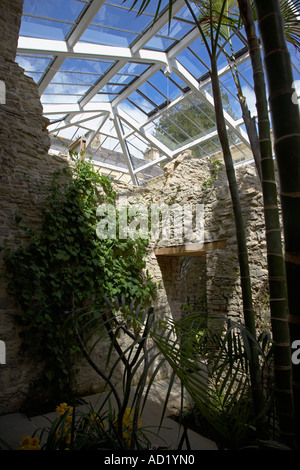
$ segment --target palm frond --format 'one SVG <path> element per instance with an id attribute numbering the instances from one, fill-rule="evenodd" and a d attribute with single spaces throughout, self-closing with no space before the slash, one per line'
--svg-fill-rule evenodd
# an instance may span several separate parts
<path id="1" fill-rule="evenodd" d="M 300 1 L 298 0 L 291 1 L 285 0 L 280 0 L 280 8 L 283 19 L 286 40 L 292 44 L 300 52 Z"/>

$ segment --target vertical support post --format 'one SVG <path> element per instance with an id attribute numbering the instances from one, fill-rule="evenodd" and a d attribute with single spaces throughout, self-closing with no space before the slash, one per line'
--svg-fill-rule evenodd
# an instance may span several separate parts
<path id="1" fill-rule="evenodd" d="M 113 109 L 113 119 L 118 138 L 122 149 L 123 154 L 125 158 L 131 178 L 134 185 L 138 186 L 138 181 L 134 172 L 134 170 L 131 159 L 130 153 L 129 153 L 126 141 L 123 136 L 123 133 L 121 124 L 119 116 L 117 114 L 115 109 Z"/>

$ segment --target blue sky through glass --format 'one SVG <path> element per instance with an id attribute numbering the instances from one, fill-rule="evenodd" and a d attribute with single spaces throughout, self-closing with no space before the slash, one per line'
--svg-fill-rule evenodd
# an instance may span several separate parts
<path id="1" fill-rule="evenodd" d="M 20 35 L 25 36 L 49 39 L 61 40 L 65 39 L 76 20 L 86 5 L 86 3 L 78 0 L 65 0 L 62 2 L 59 0 L 24 0 L 23 15 L 20 32 Z"/>
<path id="2" fill-rule="evenodd" d="M 141 125 L 156 137 L 160 136 L 159 123 L 161 119 L 169 119 L 168 113 L 175 110 L 185 115 L 188 102 L 192 107 L 195 85 L 212 97 L 209 76 L 210 62 L 208 54 L 202 40 L 196 35 L 197 31 L 188 7 L 184 6 L 175 14 L 170 25 L 168 23 L 168 0 L 162 0 L 160 11 L 165 7 L 165 22 L 152 30 L 152 24 L 158 2 L 150 2 L 141 16 L 136 15 L 141 1 L 130 11 L 133 2 L 120 0 L 106 0 L 95 13 L 93 19 L 82 27 L 83 14 L 95 3 L 91 0 L 24 0 L 23 18 L 21 23 L 20 36 L 62 41 L 67 40 L 71 33 L 80 30 L 77 39 L 81 48 L 79 54 L 67 51 L 63 61 L 59 52 L 55 53 L 55 47 L 46 47 L 41 51 L 24 52 L 26 48 L 17 54 L 16 61 L 42 88 L 42 105 L 89 103 L 98 113 L 106 103 L 111 103 L 135 121 L 137 126 Z M 224 68 L 219 80 L 224 98 L 224 104 L 230 118 L 237 120 L 241 118 L 241 111 L 237 96 L 237 90 L 231 71 L 228 67 L 228 59 L 230 55 L 244 50 L 243 30 L 239 31 L 225 47 L 226 54 L 221 53 L 218 61 L 219 69 Z M 237 63 L 242 91 L 247 100 L 251 113 L 256 113 L 252 71 L 250 61 L 243 57 Z M 164 144 L 172 150 L 177 149 L 204 134 L 197 121 L 189 114 L 190 123 L 189 132 L 183 131 L 180 138 L 165 134 L 161 135 Z M 291 57 L 295 66 L 294 77 L 300 82 L 300 54 L 290 47 Z M 80 132 L 87 129 L 96 129 L 102 121 L 92 116 L 85 126 L 79 123 Z M 118 46 L 121 52 L 116 51 L 114 59 L 110 59 L 104 47 L 97 46 Z M 128 146 L 131 152 L 136 153 L 139 142 L 134 133 Z M 206 143 L 200 143 L 204 153 L 211 147 Z M 167 76 L 164 72 L 170 63 L 172 71 Z M 212 141 L 218 150 L 217 138 L 213 137 Z M 138 49 L 141 43 L 143 51 L 144 57 Z M 179 64 L 172 69 L 172 60 Z M 215 125 L 213 121 L 209 130 L 213 130 Z M 69 131 L 74 133 L 75 123 Z M 121 59 L 126 47 L 126 57 Z M 64 117 L 61 111 L 56 115 Z M 202 100 L 201 93 L 196 98 Z M 64 129 L 65 136 L 68 129 Z M 194 82 L 189 81 L 190 76 Z"/>

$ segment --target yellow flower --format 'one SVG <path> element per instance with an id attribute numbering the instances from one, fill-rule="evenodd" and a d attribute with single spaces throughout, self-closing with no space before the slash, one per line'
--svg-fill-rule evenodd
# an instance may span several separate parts
<path id="1" fill-rule="evenodd" d="M 22 440 L 20 442 L 20 446 L 25 446 L 29 445 L 30 441 L 31 438 L 28 436 L 23 436 Z"/>
<path id="2" fill-rule="evenodd" d="M 92 421 L 94 421 L 99 422 L 100 420 L 99 415 L 98 417 L 97 413 L 94 413 L 90 415 L 91 422 Z"/>
<path id="3" fill-rule="evenodd" d="M 130 408 L 126 408 L 123 419 L 123 425 L 129 428 L 130 429 L 132 429 L 132 427 L 134 416 L 135 411 Z M 141 423 L 140 414 L 139 412 L 137 423 L 138 426 L 141 426 Z"/>
<path id="4" fill-rule="evenodd" d="M 123 432 L 123 438 L 127 444 L 129 447 L 131 443 L 131 435 L 125 432 Z"/>
<path id="5" fill-rule="evenodd" d="M 90 420 L 97 423 L 104 431 L 105 428 L 105 422 L 101 420 L 101 419 L 98 415 L 97 413 L 94 413 L 90 415 Z"/>
<path id="6" fill-rule="evenodd" d="M 130 446 L 132 437 L 133 422 L 134 416 L 135 411 L 134 410 L 130 408 L 126 408 L 125 412 L 124 412 L 122 425 L 123 429 L 123 433 L 122 434 L 124 440 L 128 446 Z M 137 425 L 140 426 L 142 424 L 139 416 L 138 415 Z M 116 427 L 118 422 L 118 417 L 113 423 Z"/>
<path id="7" fill-rule="evenodd" d="M 126 408 L 126 409 L 123 415 L 123 419 L 122 423 L 124 427 L 129 428 L 127 429 L 132 430 L 132 427 L 134 415 L 134 410 L 130 408 Z M 140 426 L 142 425 L 141 420 L 139 416 L 138 415 L 137 425 Z M 117 418 L 114 422 L 114 425 L 117 425 L 118 419 Z"/>
<path id="8" fill-rule="evenodd" d="M 61 404 L 57 406 L 55 411 L 61 416 L 67 413 L 70 414 L 72 414 L 73 410 L 73 407 L 70 406 L 65 403 L 59 403 Z"/>
<path id="9" fill-rule="evenodd" d="M 29 436 L 23 436 L 22 440 L 20 442 L 20 450 L 40 450 L 40 442 L 39 438 L 33 437 L 34 438 L 30 438 Z"/>

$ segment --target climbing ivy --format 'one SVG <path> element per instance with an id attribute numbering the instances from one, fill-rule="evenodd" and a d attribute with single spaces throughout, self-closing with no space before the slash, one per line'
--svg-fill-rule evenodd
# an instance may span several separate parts
<path id="1" fill-rule="evenodd" d="M 216 179 L 218 174 L 221 170 L 222 169 L 221 162 L 220 160 L 215 160 L 217 159 L 210 158 L 209 161 L 212 165 L 211 170 L 211 175 L 208 179 L 204 181 L 202 185 L 203 187 L 207 187 L 212 185 Z"/>
<path id="2" fill-rule="evenodd" d="M 97 219 L 96 212 L 97 206 L 102 203 L 114 204 L 116 195 L 108 178 L 99 174 L 90 162 L 79 159 L 72 167 L 54 173 L 51 188 L 47 198 L 42 231 L 38 233 L 29 228 L 25 228 L 30 238 L 30 243 L 15 250 L 5 249 L 5 261 L 10 282 L 9 287 L 22 308 L 22 332 L 27 349 L 39 361 L 45 363 L 44 386 L 60 397 L 70 392 L 72 380 L 72 352 L 76 351 L 73 330 L 64 328 L 66 312 L 80 309 L 91 310 L 99 307 L 105 295 L 111 299 L 121 295 L 127 298 L 135 298 L 139 303 L 147 304 L 155 293 L 155 286 L 148 274 L 143 272 L 147 240 L 117 239 L 99 239 L 96 233 Z"/>

